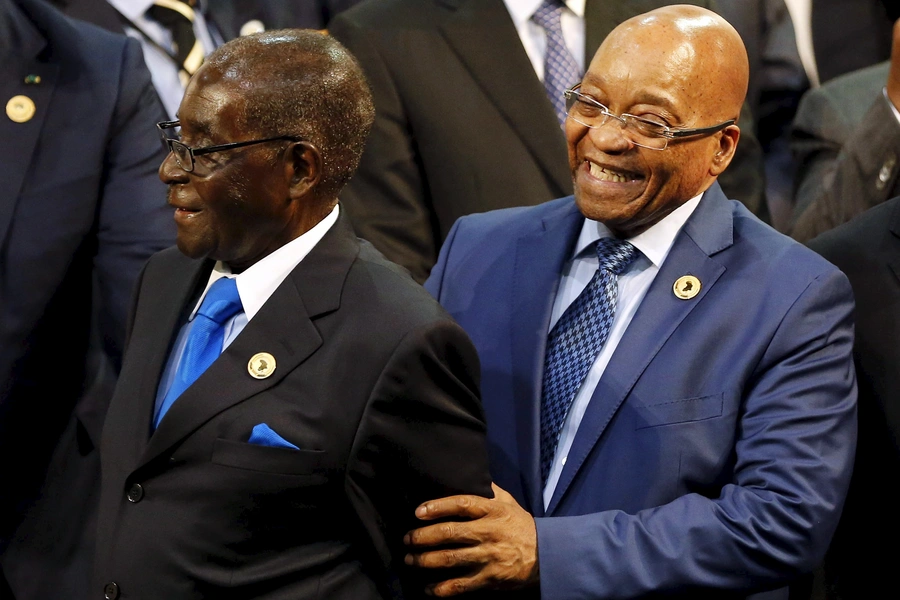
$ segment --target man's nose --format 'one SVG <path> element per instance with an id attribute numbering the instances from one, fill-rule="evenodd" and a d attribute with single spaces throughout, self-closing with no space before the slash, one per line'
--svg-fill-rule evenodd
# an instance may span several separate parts
<path id="1" fill-rule="evenodd" d="M 599 123 L 589 129 L 588 134 L 592 143 L 599 149 L 608 153 L 620 153 L 625 152 L 632 148 L 633 144 L 626 134 L 624 123 L 617 117 L 613 115 L 608 115 Z"/>
<path id="2" fill-rule="evenodd" d="M 186 181 L 188 174 L 178 164 L 173 152 L 169 151 L 158 170 L 159 177 L 164 183 L 168 184 Z"/>

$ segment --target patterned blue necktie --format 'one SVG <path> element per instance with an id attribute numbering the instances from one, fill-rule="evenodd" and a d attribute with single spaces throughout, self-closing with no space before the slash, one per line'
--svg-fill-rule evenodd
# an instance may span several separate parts
<path id="1" fill-rule="evenodd" d="M 216 359 L 222 351 L 224 339 L 224 324 L 243 310 L 234 278 L 221 277 L 210 287 L 191 325 L 183 353 L 179 362 L 173 382 L 164 399 L 154 420 L 154 429 L 158 426 L 164 415 L 175 401 Z"/>
<path id="2" fill-rule="evenodd" d="M 541 426 L 541 467 L 542 485 L 545 485 L 555 456 L 562 427 L 570 407 L 586 376 L 607 339 L 615 316 L 618 286 L 617 277 L 635 259 L 637 251 L 631 243 L 613 238 L 602 238 L 595 244 L 599 259 L 599 267 L 588 284 L 578 297 L 565 311 L 548 336 L 542 385 Z"/>
<path id="3" fill-rule="evenodd" d="M 565 10 L 561 0 L 545 0 L 534 14 L 531 19 L 546 31 L 546 48 L 544 70 L 544 88 L 553 106 L 560 124 L 564 127 L 566 116 L 564 91 L 581 80 L 581 71 L 576 60 L 571 53 L 565 43 L 561 26 L 561 13 Z"/>

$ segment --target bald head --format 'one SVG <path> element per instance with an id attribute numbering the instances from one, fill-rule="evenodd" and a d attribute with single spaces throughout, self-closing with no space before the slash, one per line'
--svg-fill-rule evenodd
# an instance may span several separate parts
<path id="1" fill-rule="evenodd" d="M 603 222 L 619 236 L 633 236 L 651 227 L 692 198 L 708 189 L 732 160 L 740 134 L 737 122 L 747 89 L 749 69 L 746 51 L 737 32 L 717 14 L 695 6 L 677 5 L 654 10 L 624 22 L 611 33 L 597 51 L 583 79 L 566 122 L 566 135 L 577 204 L 585 216 Z M 616 119 L 607 118 L 598 106 L 605 106 Z"/>
<path id="2" fill-rule="evenodd" d="M 663 70 L 669 74 L 668 83 L 676 89 L 693 92 L 691 96 L 701 110 L 713 120 L 738 119 L 747 91 L 749 76 L 749 63 L 745 47 L 737 31 L 725 20 L 714 12 L 692 5 L 671 5 L 637 16 L 623 23 L 608 36 L 598 52 L 616 53 L 626 69 L 639 56 L 663 65 Z"/>

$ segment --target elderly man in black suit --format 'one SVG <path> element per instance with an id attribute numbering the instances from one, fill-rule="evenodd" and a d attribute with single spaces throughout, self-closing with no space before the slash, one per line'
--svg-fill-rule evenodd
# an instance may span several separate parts
<path id="1" fill-rule="evenodd" d="M 420 596 L 425 587 L 404 570 L 401 539 L 413 523 L 416 504 L 452 490 L 491 496 L 475 350 L 462 330 L 413 279 L 355 236 L 336 196 L 356 168 L 373 116 L 371 96 L 358 63 L 335 39 L 312 31 L 278 30 L 236 39 L 213 53 L 191 80 L 179 110 L 180 122 L 159 123 L 170 153 L 160 168 L 178 228 L 178 246 L 150 260 L 139 282 L 121 379 L 111 404 L 101 448 L 103 470 L 95 583 L 106 598 L 321 598 L 354 600 Z"/>

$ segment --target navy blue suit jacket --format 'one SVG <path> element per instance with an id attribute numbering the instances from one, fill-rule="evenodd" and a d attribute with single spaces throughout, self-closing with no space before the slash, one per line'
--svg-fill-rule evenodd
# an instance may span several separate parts
<path id="1" fill-rule="evenodd" d="M 156 171 L 164 155 L 153 125 L 164 116 L 143 61 L 139 44 L 65 17 L 38 0 L 0 0 L 0 22 L 6 24 L 0 51 L 0 106 L 16 95 L 28 96 L 36 107 L 32 119 L 18 124 L 0 112 L 0 562 L 9 579 L 53 591 L 48 597 L 77 597 L 66 588 L 52 585 L 68 564 L 91 554 L 78 534 L 92 513 L 99 473 L 94 451 L 121 356 L 131 289 L 142 265 L 152 253 L 174 242 L 174 222 Z M 20 521 L 27 516 L 8 552 L 3 550 Z M 17 598 L 31 597 L 27 592 L 17 590 Z"/>
<path id="2" fill-rule="evenodd" d="M 550 314 L 562 268 L 584 221 L 571 196 L 535 207 L 503 210 L 460 219 L 453 228 L 426 286 L 472 337 L 482 361 L 482 391 L 488 426 L 492 476 L 536 517 L 542 598 L 638 598 L 662 591 L 692 597 L 733 597 L 784 585 L 791 577 L 811 569 L 821 559 L 836 526 L 849 480 L 856 438 L 856 392 L 852 358 L 852 295 L 845 275 L 813 253 L 761 223 L 737 202 L 728 201 L 715 183 L 684 226 L 602 376 L 580 426 L 552 500 L 544 511 L 539 471 L 539 412 L 543 361 Z M 672 293 L 675 280 L 690 273 L 703 284 L 696 298 L 681 301 Z"/>

